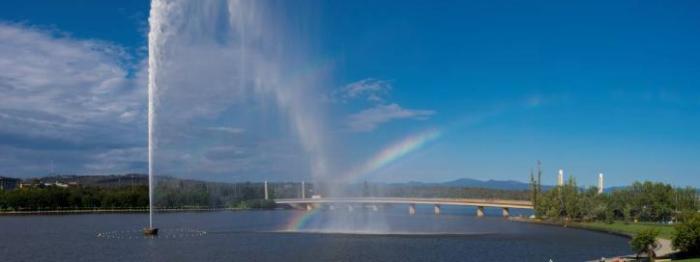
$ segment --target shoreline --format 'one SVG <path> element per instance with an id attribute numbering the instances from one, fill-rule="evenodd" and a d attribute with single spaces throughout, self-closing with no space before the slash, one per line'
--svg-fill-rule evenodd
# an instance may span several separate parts
<path id="1" fill-rule="evenodd" d="M 514 218 L 516 217 L 508 219 L 511 221 L 523 223 L 529 223 L 549 226 L 568 227 L 576 229 L 585 230 L 609 234 L 624 237 L 630 240 L 635 236 L 630 233 L 618 231 L 599 228 L 588 226 L 586 224 L 574 222 L 569 224 L 565 224 L 557 222 L 546 221 L 526 218 Z M 671 240 L 657 236 L 656 240 L 659 246 L 656 250 L 656 259 L 665 259 L 677 253 L 677 251 L 674 251 L 671 245 Z M 623 255 L 615 257 L 620 258 L 626 259 L 630 258 L 634 259 L 636 256 L 634 253 L 629 255 Z"/>
<path id="2" fill-rule="evenodd" d="M 562 227 L 568 228 L 567 227 L 597 232 L 610 234 L 632 239 L 634 235 L 632 234 L 618 231 L 602 229 L 601 228 L 589 227 L 583 224 L 579 223 L 563 224 L 564 223 L 555 222 L 540 220 L 535 220 L 527 218 L 510 218 L 511 221 L 525 223 L 529 223 L 542 225 Z"/>
<path id="3" fill-rule="evenodd" d="M 82 209 L 60 210 L 43 210 L 21 211 L 0 211 L 0 216 L 21 216 L 44 215 L 66 215 L 73 214 L 77 215 L 82 214 L 116 214 L 123 213 L 121 214 L 136 213 L 149 213 L 149 208 L 128 208 L 126 209 Z M 267 209 L 245 208 L 167 208 L 163 209 L 156 209 L 155 212 L 158 213 L 191 212 L 209 212 L 232 211 L 266 210 Z"/>

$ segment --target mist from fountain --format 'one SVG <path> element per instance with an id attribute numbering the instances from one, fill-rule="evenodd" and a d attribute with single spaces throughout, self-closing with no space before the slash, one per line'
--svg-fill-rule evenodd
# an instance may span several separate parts
<path id="1" fill-rule="evenodd" d="M 266 116 L 273 120 L 281 118 L 291 132 L 278 131 L 268 137 L 287 137 L 297 141 L 305 159 L 309 160 L 308 169 L 314 180 L 320 180 L 327 173 L 326 146 L 319 88 L 325 72 L 323 66 L 319 66 L 307 57 L 302 35 L 295 31 L 287 32 L 289 20 L 300 20 L 303 14 L 291 14 L 269 1 L 209 0 L 196 1 L 177 0 L 152 0 L 149 20 L 148 49 L 148 162 L 150 211 L 148 224 L 152 227 L 157 175 L 177 176 L 181 173 L 223 173 L 234 168 L 235 163 L 220 163 L 205 150 L 215 149 L 238 152 L 235 144 L 246 142 L 234 136 L 244 134 L 250 137 L 263 135 L 244 133 L 243 129 L 219 125 L 240 123 L 247 114 L 253 119 L 264 118 L 270 103 L 274 109 L 274 116 Z M 230 137 L 206 140 L 210 135 L 201 135 L 202 130 L 227 131 Z M 193 143 L 194 137 L 203 141 Z M 248 126 L 261 125 L 255 122 Z"/>

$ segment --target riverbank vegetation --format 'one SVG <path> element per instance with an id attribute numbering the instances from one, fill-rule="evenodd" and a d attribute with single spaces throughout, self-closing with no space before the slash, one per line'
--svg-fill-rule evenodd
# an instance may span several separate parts
<path id="1" fill-rule="evenodd" d="M 110 209 L 145 209 L 149 206 L 148 193 L 148 186 L 142 185 L 132 186 L 106 187 L 84 186 L 59 187 L 55 186 L 34 186 L 6 191 L 0 189 L 0 211 L 38 211 L 61 210 Z M 264 191 L 262 185 L 253 183 L 225 184 L 190 182 L 185 181 L 173 182 L 165 181 L 156 187 L 156 197 L 155 206 L 159 208 L 176 209 L 199 208 L 272 208 L 275 204 L 270 200 L 264 200 Z M 274 193 L 291 195 L 293 190 L 284 190 L 284 185 L 277 185 L 270 193 L 271 197 Z"/>
<path id="2" fill-rule="evenodd" d="M 650 257 L 655 257 L 655 252 L 654 250 L 658 247 L 658 243 L 656 239 L 659 235 L 659 231 L 653 228 L 647 228 L 638 232 L 630 241 L 630 245 L 635 252 L 638 259 L 640 254 L 646 254 Z"/>
<path id="3" fill-rule="evenodd" d="M 34 211 L 100 209 L 143 209 L 148 207 L 148 192 L 147 177 L 140 175 L 127 175 L 123 176 L 56 176 L 25 181 L 22 188 L 4 191 L 0 189 L 0 211 Z M 259 201 L 265 199 L 264 182 L 223 183 L 181 179 L 170 177 L 157 177 L 156 181 L 154 205 L 159 208 L 171 209 L 198 208 L 272 208 L 270 201 Z M 529 192 L 525 190 L 511 190 L 430 185 L 394 184 L 370 184 L 365 182 L 346 186 L 346 190 L 329 192 L 320 189 L 335 188 L 327 185 L 306 184 L 304 188 L 306 198 L 318 194 L 328 197 L 338 195 L 360 197 L 414 197 L 437 198 L 469 198 L 529 200 Z M 301 197 L 302 183 L 284 182 L 268 183 L 268 197 L 272 199 Z"/>
<path id="4" fill-rule="evenodd" d="M 130 208 L 144 208 L 148 206 L 148 188 L 143 186 L 112 188 L 84 187 L 74 187 L 64 188 L 52 186 L 40 188 L 39 187 L 25 188 L 8 191 L 0 191 L 0 211 L 26 211 L 49 210 L 84 209 L 107 209 Z"/>
<path id="5" fill-rule="evenodd" d="M 685 219 L 683 223 L 676 225 L 674 235 L 673 233 L 672 240 L 673 246 L 682 252 L 688 255 L 695 256 L 700 256 L 700 214 L 695 214 Z"/>
<path id="6" fill-rule="evenodd" d="M 572 177 L 566 184 L 540 193 L 534 200 L 536 216 L 545 218 L 562 219 L 569 221 L 605 221 L 611 223 L 617 220 L 627 222 L 665 222 L 678 221 L 683 213 L 697 212 L 699 206 L 698 196 L 696 190 L 692 188 L 675 188 L 668 184 L 648 182 L 637 182 L 628 187 L 623 188 L 606 193 L 599 194 L 597 188 L 593 187 L 586 189 L 582 189 L 577 186 L 575 181 Z"/>
<path id="7" fill-rule="evenodd" d="M 652 229 L 659 232 L 659 237 L 667 239 L 671 239 L 675 230 L 672 224 L 670 225 L 658 223 L 643 222 L 635 223 L 626 223 L 622 221 L 615 221 L 611 223 L 603 221 L 595 221 L 591 222 L 582 222 L 574 224 L 576 227 L 601 231 L 623 234 L 633 236 L 645 230 Z"/>
<path id="8" fill-rule="evenodd" d="M 535 207 L 535 216 L 547 221 L 573 225 L 578 227 L 626 234 L 632 236 L 631 246 L 639 253 L 649 253 L 649 236 L 660 237 L 666 239 L 673 239 L 673 247 L 681 251 L 684 256 L 699 256 L 698 247 L 700 243 L 700 202 L 696 190 L 692 188 L 675 188 L 668 184 L 649 182 L 636 182 L 630 186 L 603 193 L 594 187 L 583 189 L 577 186 L 575 179 L 571 178 L 563 185 L 558 186 L 546 191 L 542 191 L 535 177 L 531 180 L 531 198 Z"/>

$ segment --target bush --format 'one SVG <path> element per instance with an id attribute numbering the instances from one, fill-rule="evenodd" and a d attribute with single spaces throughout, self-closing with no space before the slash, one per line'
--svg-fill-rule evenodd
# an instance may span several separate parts
<path id="1" fill-rule="evenodd" d="M 634 236 L 630 242 L 630 245 L 637 255 L 638 256 L 643 253 L 647 254 L 651 258 L 655 258 L 654 250 L 657 246 L 656 238 L 658 237 L 659 233 L 658 229 L 649 228 L 641 230 L 638 234 Z"/>
<path id="2" fill-rule="evenodd" d="M 700 255 L 700 214 L 695 214 L 687 218 L 681 223 L 675 226 L 675 231 L 672 237 L 672 244 L 674 248 L 679 250 L 684 253 L 691 255 Z"/>
<path id="3" fill-rule="evenodd" d="M 256 199 L 252 200 L 241 201 L 236 207 L 240 208 L 261 209 L 271 209 L 276 207 L 276 203 L 272 200 Z"/>

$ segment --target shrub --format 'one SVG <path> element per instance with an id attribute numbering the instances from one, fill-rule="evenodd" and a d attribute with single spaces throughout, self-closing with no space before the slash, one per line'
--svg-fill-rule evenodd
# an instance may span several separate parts
<path id="1" fill-rule="evenodd" d="M 256 199 L 252 199 L 254 200 L 248 200 L 242 201 L 236 206 L 239 208 L 262 209 L 271 209 L 276 207 L 276 203 L 272 200 Z"/>
<path id="2" fill-rule="evenodd" d="M 648 255 L 651 259 L 655 257 L 654 250 L 657 246 L 656 239 L 660 232 L 657 229 L 649 228 L 641 230 L 638 234 L 634 236 L 630 242 L 630 245 L 637 255 L 638 256 L 643 253 Z"/>
<path id="3" fill-rule="evenodd" d="M 691 255 L 700 255 L 700 214 L 695 214 L 688 217 L 681 223 L 675 226 L 675 230 L 672 237 L 672 244 L 674 248 L 679 250 L 684 253 Z"/>

